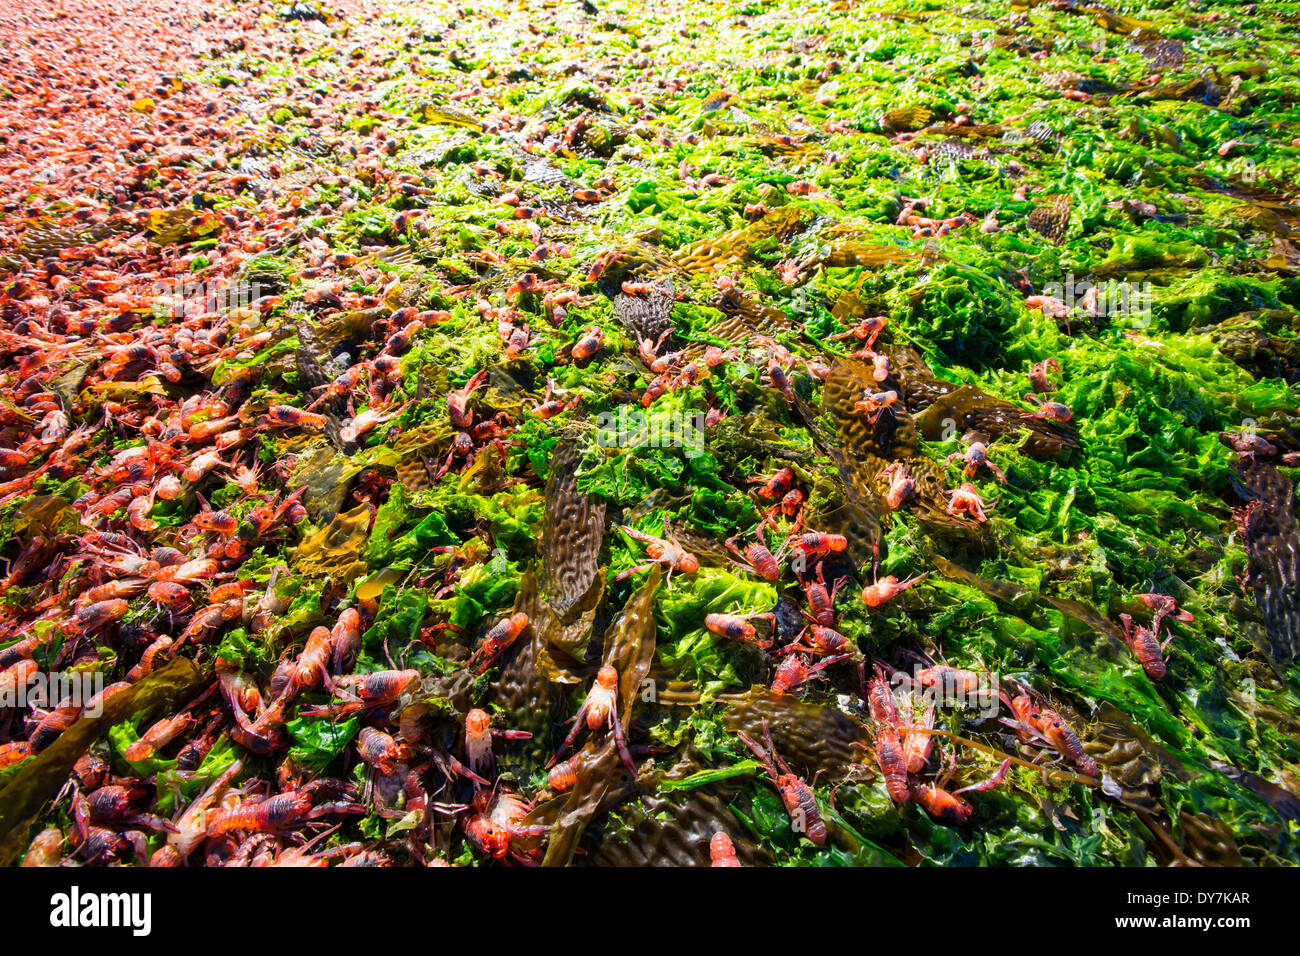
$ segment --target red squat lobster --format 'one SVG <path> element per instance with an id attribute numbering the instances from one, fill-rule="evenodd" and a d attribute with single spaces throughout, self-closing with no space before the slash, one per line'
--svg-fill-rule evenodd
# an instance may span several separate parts
<path id="1" fill-rule="evenodd" d="M 1183 623 L 1190 623 L 1194 621 L 1193 615 L 1185 609 L 1181 608 L 1173 597 L 1157 593 L 1142 593 L 1134 597 L 1156 612 L 1153 618 L 1152 631 L 1158 631 L 1161 622 L 1167 617 Z"/>
<path id="2" fill-rule="evenodd" d="M 1043 419 L 1065 424 L 1072 420 L 1072 411 L 1062 403 L 1044 400 L 1033 393 L 1026 393 L 1024 397 L 1025 401 L 1037 404 L 1037 411 L 1030 413 L 1022 413 L 1021 417 L 1027 419 Z"/>
<path id="3" fill-rule="evenodd" d="M 968 515 L 979 523 L 983 523 L 988 520 L 987 511 L 992 509 L 997 502 L 986 505 L 974 484 L 970 482 L 965 482 L 957 489 L 944 490 L 942 493 L 949 498 L 946 510 L 948 514 L 953 516 Z"/>
<path id="4" fill-rule="evenodd" d="M 831 665 L 854 658 L 854 653 L 850 652 L 825 657 L 815 664 L 809 664 L 796 654 L 785 658 L 777 667 L 770 689 L 773 695 L 778 697 L 800 686 L 815 677 L 819 678 L 824 676 L 821 672 Z M 835 637 L 843 637 L 836 632 L 818 628 L 822 631 L 828 631 Z"/>
<path id="5" fill-rule="evenodd" d="M 915 492 L 915 481 L 911 476 L 905 464 L 901 462 L 894 462 L 881 471 L 875 478 L 880 479 L 889 478 L 889 487 L 885 496 L 885 502 L 892 511 L 897 509 Z"/>
<path id="6" fill-rule="evenodd" d="M 987 449 L 984 442 L 976 441 L 971 443 L 965 451 L 950 454 L 943 463 L 946 468 L 956 457 L 964 460 L 964 471 L 967 477 L 974 477 L 980 467 L 985 467 L 995 475 L 999 481 L 1005 484 L 1007 480 L 1004 471 L 987 458 Z"/>
<path id="7" fill-rule="evenodd" d="M 732 840 L 728 833 L 722 830 L 716 830 L 710 840 L 710 851 L 711 867 L 720 868 L 733 868 L 742 866 L 739 860 Z"/>
<path id="8" fill-rule="evenodd" d="M 776 626 L 775 614 L 771 613 L 744 616 L 716 613 L 706 614 L 704 622 L 707 630 L 723 638 L 749 644 L 761 649 L 772 647 L 773 636 L 763 639 L 757 637 L 757 630 L 748 618 L 767 619 L 774 635 Z"/>
<path id="9" fill-rule="evenodd" d="M 637 772 L 626 744 L 624 729 L 617 710 L 617 698 L 619 674 L 613 666 L 607 664 L 601 667 L 591 688 L 573 721 L 574 726 L 555 755 L 547 765 L 548 770 L 554 766 L 573 744 L 582 727 L 584 716 L 587 728 L 594 732 L 606 726 L 612 731 L 622 761 L 635 779 Z"/>
<path id="10" fill-rule="evenodd" d="M 764 720 L 762 726 L 765 747 L 761 747 L 743 732 L 738 732 L 738 736 L 763 764 L 784 805 L 794 830 L 806 834 L 815 845 L 823 846 L 827 838 L 827 828 L 821 816 L 813 788 L 793 772 L 777 752 L 773 743 L 768 722 Z"/>
<path id="11" fill-rule="evenodd" d="M 776 584 L 780 576 L 780 568 L 779 561 L 784 552 L 784 548 L 778 550 L 777 554 L 773 554 L 765 542 L 762 529 L 764 524 L 760 523 L 756 528 L 756 542 L 748 545 L 742 550 L 735 544 L 738 534 L 724 541 L 725 546 L 740 560 L 762 578 L 772 584 Z"/>
<path id="12" fill-rule="evenodd" d="M 1165 650 L 1174 639 L 1172 634 L 1161 644 L 1157 635 L 1160 617 L 1155 618 L 1155 627 L 1149 628 L 1136 623 L 1129 614 L 1120 614 L 1120 621 L 1123 635 L 1126 643 L 1142 667 L 1148 678 L 1154 681 L 1162 679 L 1168 674 L 1168 667 L 1164 655 Z"/>
<path id="13" fill-rule="evenodd" d="M 526 731 L 500 730 L 491 728 L 491 715 L 481 709 L 473 708 L 466 715 L 464 724 L 465 730 L 465 750 L 470 769 L 478 774 L 491 773 L 496 765 L 493 750 L 493 739 L 497 737 L 509 740 L 524 740 L 532 738 L 532 734 Z"/>
<path id="14" fill-rule="evenodd" d="M 1022 742 L 1050 747 L 1084 776 L 1101 777 L 1097 763 L 1085 753 L 1078 737 L 1060 715 L 1048 708 L 1036 706 L 1027 692 L 1012 698 L 1001 688 L 998 696 L 1011 710 L 1015 716 L 1014 720 L 1001 719 L 1002 723 L 1014 729 Z"/>
<path id="15" fill-rule="evenodd" d="M 698 558 L 684 549 L 681 545 L 672 538 L 668 524 L 668 519 L 665 514 L 663 521 L 665 538 L 660 538 L 646 534 L 626 525 L 619 525 L 620 529 L 633 538 L 647 544 L 647 555 L 651 560 L 622 572 L 616 576 L 615 581 L 623 580 L 631 575 L 648 569 L 656 563 L 664 565 L 667 569 L 667 577 L 670 578 L 672 573 L 694 574 L 699 568 Z"/>
<path id="16" fill-rule="evenodd" d="M 1029 375 L 1032 387 L 1036 393 L 1044 393 L 1056 390 L 1056 386 L 1048 378 L 1049 368 L 1061 373 L 1061 367 L 1055 357 L 1050 357 L 1033 365 Z"/>
<path id="17" fill-rule="evenodd" d="M 828 554 L 846 551 L 848 542 L 846 536 L 821 532 L 807 532 L 793 536 L 787 540 L 787 546 L 798 553 L 796 570 L 803 570 L 809 560 L 823 558 Z"/>
<path id="18" fill-rule="evenodd" d="M 850 337 L 855 337 L 863 341 L 863 351 L 873 348 L 877 338 L 887 325 L 887 318 L 884 315 L 864 318 L 851 328 L 846 331 L 829 336 L 828 341 L 838 340 Z"/>
<path id="19" fill-rule="evenodd" d="M 868 607 L 879 607 L 891 600 L 902 592 L 926 578 L 930 572 L 926 572 L 901 582 L 895 575 L 888 575 L 865 587 L 862 593 L 862 599 Z"/>
<path id="20" fill-rule="evenodd" d="M 528 825 L 523 822 L 532 809 L 532 805 L 517 793 L 479 788 L 472 797 L 470 811 L 462 823 L 466 836 L 475 847 L 488 856 L 499 859 L 511 854 L 517 861 L 526 865 L 536 865 L 537 861 L 531 852 L 524 847 L 515 845 L 513 841 L 544 836 L 550 829 L 549 825 L 540 824 Z"/>
<path id="21" fill-rule="evenodd" d="M 799 577 L 804 588 L 809 610 L 803 612 L 805 618 L 814 623 L 827 628 L 833 627 L 836 622 L 834 607 L 839 592 L 848 581 L 848 577 L 840 577 L 828 588 L 825 581 L 823 565 L 818 564 L 816 580 L 810 580 Z"/>
<path id="22" fill-rule="evenodd" d="M 565 401 L 555 397 L 556 393 L 561 393 L 553 379 L 548 378 L 542 401 L 532 409 L 532 415 L 537 418 L 547 420 L 565 411 L 571 410 L 581 402 L 581 396 L 575 396 Z"/>
<path id="23" fill-rule="evenodd" d="M 485 636 L 480 646 L 467 662 L 467 666 L 478 664 L 478 673 L 484 673 L 507 650 L 530 623 L 528 615 L 522 612 L 517 612 L 492 627 Z"/>
<path id="24" fill-rule="evenodd" d="M 473 416 L 467 409 L 468 402 L 473 392 L 483 385 L 487 378 L 488 373 L 487 369 L 482 369 L 468 380 L 467 384 L 462 389 L 450 391 L 447 396 L 450 420 L 459 429 L 467 429 L 472 424 Z"/>
<path id="25" fill-rule="evenodd" d="M 913 800 L 938 822 L 951 826 L 957 826 L 967 823 L 974 811 L 973 805 L 960 794 L 990 790 L 1000 785 L 1013 762 L 1010 758 L 1005 760 L 989 778 L 951 792 L 943 789 L 955 770 L 955 754 L 938 780 L 928 783 L 913 781 L 910 785 L 910 792 Z"/>

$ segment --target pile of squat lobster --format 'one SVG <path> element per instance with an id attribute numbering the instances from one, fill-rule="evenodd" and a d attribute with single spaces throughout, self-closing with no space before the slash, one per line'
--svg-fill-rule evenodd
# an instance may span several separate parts
<path id="1" fill-rule="evenodd" d="M 20 474 L 0 485 L 0 504 L 31 496 L 41 475 L 65 481 L 94 453 L 108 458 L 84 477 L 89 489 L 71 505 L 87 530 L 71 542 L 66 534 L 34 535 L 0 582 L 0 594 L 40 584 L 30 604 L 4 606 L 0 680 L 17 686 L 58 641 L 58 658 L 74 662 L 132 612 L 131 600 L 144 595 L 156 611 L 155 624 L 185 622 L 174 638 L 134 615 L 130 648 L 121 628 L 113 638 L 137 663 L 93 700 L 33 712 L 28 737 L 0 745 L 0 769 L 43 751 L 80 717 L 127 690 L 188 645 L 204 645 L 237 621 L 253 637 L 265 633 L 290 605 L 275 587 L 286 567 L 277 567 L 261 593 L 238 570 L 256 547 L 290 536 L 306 516 L 302 487 L 284 495 L 262 491 L 256 439 L 270 430 L 323 431 L 329 419 L 318 407 L 346 417 L 339 439 L 352 444 L 405 409 L 394 400 L 412 335 L 441 315 L 400 308 L 374 329 L 384 345 L 327 383 L 307 408 L 251 401 L 256 377 L 248 368 L 176 404 L 106 401 L 103 422 L 74 427 L 48 379 L 63 362 L 101 357 L 86 381 L 110 383 L 151 370 L 174 382 L 201 375 L 219 361 L 251 358 L 268 335 L 227 329 L 213 313 L 186 318 L 169 326 L 82 339 L 56 314 L 48 327 L 31 316 L 8 336 L 28 349 L 7 415 L 8 435 L 27 436 L 2 452 L 4 467 Z M 286 725 L 295 716 L 361 717 L 355 753 L 375 773 L 364 794 L 353 781 L 309 776 L 282 758 L 276 783 L 254 776 L 235 786 L 245 761 L 236 759 L 171 821 L 149 811 L 159 795 L 155 778 L 114 775 L 105 759 L 88 752 L 78 761 L 65 793 L 72 821 L 71 840 L 51 826 L 32 843 L 28 862 L 56 860 L 70 847 L 80 861 L 182 865 L 201 849 L 208 864 L 385 864 L 386 853 L 357 843 L 316 850 L 323 833 L 302 844 L 284 838 L 312 821 L 370 812 L 377 789 L 402 792 L 405 814 L 419 817 L 407 840 L 412 857 L 429 865 L 446 861 L 430 848 L 436 818 L 452 814 L 471 843 L 490 856 L 534 863 L 545 824 L 530 823 L 531 802 L 493 780 L 493 740 L 527 738 L 527 733 L 493 728 L 485 710 L 469 711 L 460 742 L 436 744 L 426 723 L 393 709 L 423 678 L 419 670 L 401 667 L 354 675 L 361 639 L 376 610 L 373 600 L 339 612 L 333 626 L 314 628 L 299 653 L 283 657 L 265 689 L 235 662 L 217 655 L 215 689 L 145 729 L 123 754 L 134 765 L 170 750 L 182 779 L 193 774 L 223 734 L 254 756 L 282 755 L 290 746 Z M 752 479 L 767 507 L 749 542 L 725 545 L 754 574 L 775 585 L 788 554 L 806 596 L 808 625 L 787 645 L 774 650 L 775 615 L 707 614 L 707 631 L 773 654 L 772 694 L 788 694 L 840 662 L 854 664 L 870 718 L 876 763 L 895 802 L 914 801 L 943 823 L 961 824 L 974 812 L 962 794 L 998 785 L 1017 758 L 1009 757 L 989 780 L 947 792 L 947 776 L 925 779 L 936 736 L 933 705 L 918 719 L 909 700 L 899 707 L 880 661 L 868 681 L 866 656 L 836 626 L 840 580 L 827 584 L 822 563 L 847 547 L 846 537 L 803 528 L 806 492 L 789 466 Z M 447 395 L 447 414 L 457 433 L 439 475 L 493 449 L 502 456 L 515 424 L 506 412 L 478 415 L 475 404 L 488 375 L 484 369 Z M 549 787 L 557 793 L 576 785 L 575 762 L 563 759 L 582 729 L 613 734 L 624 766 L 637 773 L 617 707 L 619 673 L 608 665 L 599 671 L 564 743 L 550 764 Z M 1005 697 L 1020 739 L 1096 779 L 1097 769 L 1064 719 L 1026 694 Z M 827 839 L 811 788 L 785 765 L 768 736 L 763 745 L 744 736 L 811 841 Z M 656 378 L 645 392 L 645 406 L 737 355 L 711 349 L 700 365 L 657 353 L 644 339 L 638 349 Z M 1155 617 L 1149 627 L 1122 619 L 1128 643 L 1152 679 L 1166 672 L 1158 632 L 1164 619 L 1188 620 L 1169 597 L 1146 595 Z M 618 575 L 624 578 L 658 563 L 671 576 L 695 574 L 701 562 L 674 538 L 665 521 L 664 538 L 621 525 L 646 551 L 646 561 Z M 492 626 L 468 662 L 481 673 L 493 666 L 529 626 L 527 615 L 518 612 Z M 825 366 L 796 358 L 769 337 L 754 336 L 772 386 L 787 394 L 796 361 L 824 380 Z M 192 493 L 201 506 L 163 545 L 147 548 L 137 539 L 156 531 L 155 501 L 185 499 Z M 214 472 L 224 474 L 257 504 L 240 517 L 207 504 L 196 487 Z M 886 321 L 877 316 L 852 329 L 878 381 L 888 376 L 888 359 L 871 348 Z M 903 579 L 884 575 L 862 589 L 861 600 L 876 609 L 925 578 Z M 988 508 L 970 481 L 948 492 L 948 512 L 986 521 Z M 934 663 L 917 673 L 922 687 L 975 685 L 981 675 Z M 904 468 L 894 464 L 879 475 L 889 507 L 904 507 L 914 487 Z M 983 468 L 1006 480 L 981 443 L 957 455 L 968 479 Z M 857 408 L 873 424 L 893 412 L 896 392 L 864 396 Z M 353 495 L 374 512 L 387 490 L 386 479 L 369 473 Z M 523 413 L 542 420 L 575 406 L 579 398 L 560 400 L 552 383 L 542 403 Z M 572 346 L 574 361 L 588 361 L 607 345 L 595 329 Z M 434 798 L 454 780 L 473 784 L 468 803 L 439 803 Z M 1045 400 L 1025 416 L 1069 420 L 1069 409 Z M 328 704 L 295 707 L 301 693 L 329 692 Z M 127 431 L 144 442 L 113 452 L 108 442 Z M 766 544 L 765 529 L 786 535 L 775 553 Z M 165 844 L 149 853 L 148 830 L 165 834 Z M 291 479 L 287 461 L 273 467 L 283 488 Z M 1044 392 L 1049 362 L 1034 371 Z M 363 390 L 368 408 L 350 411 Z M 715 848 L 726 862 L 725 833 Z"/>
<path id="2" fill-rule="evenodd" d="M 1043 757 L 1050 757 L 1075 771 L 1058 775 L 1089 785 L 1100 785 L 1100 770 L 1066 720 L 1027 687 L 1012 696 L 977 672 L 929 662 L 910 676 L 874 660 L 872 677 L 866 678 L 868 659 L 851 639 L 837 630 L 836 601 L 846 578 L 828 585 L 823 566 L 826 557 L 846 551 L 848 540 L 842 535 L 802 530 L 805 494 L 792 467 L 750 479 L 769 504 L 749 543 L 738 545 L 739 534 L 724 542 L 739 564 L 770 584 L 778 584 L 787 553 L 807 601 L 807 625 L 789 644 L 774 650 L 778 623 L 774 612 L 745 615 L 707 613 L 703 626 L 714 635 L 772 653 L 774 672 L 769 691 L 777 696 L 788 694 L 840 662 L 854 664 L 869 720 L 874 758 L 891 799 L 900 805 L 915 802 L 939 823 L 961 826 L 971 818 L 975 807 L 962 795 L 998 787 L 1014 764 L 1046 772 Z M 1037 752 L 1033 762 L 1007 754 L 990 778 L 950 791 L 945 788 L 955 769 L 955 752 L 937 777 L 925 778 L 938 736 L 996 754 L 994 749 L 934 728 L 936 707 L 947 695 L 968 701 L 992 692 L 1012 715 L 1001 720 L 1025 746 Z M 767 771 L 797 830 L 817 845 L 825 844 L 829 834 L 812 787 L 781 759 L 765 721 L 762 744 L 743 733 L 737 734 Z M 558 762 L 574 741 L 584 719 L 590 731 L 608 728 L 630 773 L 637 774 L 616 709 L 619 673 L 609 665 L 601 669 L 566 741 L 551 765 L 551 786 L 558 791 L 574 783 L 574 761 Z M 1127 615 L 1121 615 L 1122 630 L 1134 654 L 1152 680 L 1165 676 L 1166 667 L 1158 634 L 1163 620 L 1191 621 L 1191 616 L 1166 595 L 1137 595 L 1154 613 L 1150 627 L 1137 624 Z M 658 563 L 668 575 L 696 573 L 700 560 L 671 535 L 666 519 L 663 538 L 622 525 L 621 530 L 644 545 L 648 560 L 617 575 L 620 580 Z M 489 666 L 529 624 L 525 615 L 516 614 L 494 627 L 480 649 L 483 667 Z M 926 577 L 923 573 L 903 581 L 892 575 L 877 578 L 860 593 L 865 606 L 877 609 Z M 975 485 L 969 481 L 947 492 L 949 513 L 987 522 L 986 508 Z M 915 488 L 901 463 L 885 468 L 876 478 L 888 481 L 883 498 L 891 509 L 903 507 Z M 958 458 L 968 479 L 984 468 L 1004 483 L 1007 477 L 976 441 L 944 462 L 945 467 Z M 888 358 L 870 350 L 886 319 L 875 316 L 847 333 L 869 340 L 856 356 L 872 360 L 879 381 L 888 374 Z M 758 335 L 754 344 L 770 351 L 769 378 L 774 388 L 789 389 L 786 373 L 794 359 L 772 340 Z M 857 408 L 874 426 L 897 400 L 896 392 L 859 400 Z M 714 866 L 740 865 L 730 835 L 719 830 L 711 845 Z M 1070 410 L 1061 404 L 1038 399 L 1039 410 L 1024 415 L 1068 422 Z M 1053 390 L 1046 371 L 1061 368 L 1051 358 L 1034 368 L 1032 378 L 1039 392 Z M 778 551 L 771 551 L 764 529 L 779 530 L 778 515 L 793 523 Z M 648 365 L 663 378 L 671 369 L 668 363 L 654 364 L 654 349 L 643 339 L 640 347 Z M 900 681 L 920 691 L 900 695 L 895 686 Z M 711 366 L 733 357 L 718 353 Z M 918 697 L 929 702 L 918 717 Z M 648 405 L 659 396 L 647 391 Z"/>

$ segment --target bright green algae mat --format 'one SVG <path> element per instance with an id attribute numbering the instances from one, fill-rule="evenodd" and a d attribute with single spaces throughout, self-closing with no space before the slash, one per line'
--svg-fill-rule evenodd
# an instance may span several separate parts
<path id="1" fill-rule="evenodd" d="M 1281 627 L 1258 610 L 1239 471 L 1262 466 L 1295 480 L 1299 322 L 1300 4 L 1092 5 L 915 2 L 654 4 L 394 5 L 362 46 L 342 19 L 307 37 L 299 62 L 220 61 L 199 82 L 238 83 L 240 71 L 284 76 L 279 108 L 258 117 L 250 164 L 278 156 L 299 210 L 299 239 L 249 260 L 245 273 L 279 290 L 272 345 L 213 368 L 215 385 L 251 367 L 264 404 L 311 404 L 300 354 L 348 339 L 368 357 L 383 343 L 340 329 L 339 313 L 304 320 L 294 305 L 312 299 L 307 237 L 359 259 L 348 290 L 439 314 L 403 353 L 393 420 L 344 450 L 292 430 L 260 435 L 263 462 L 296 456 L 287 488 L 310 487 L 300 541 L 258 548 L 239 573 L 261 585 L 281 562 L 289 608 L 268 635 L 230 629 L 195 653 L 264 672 L 344 603 L 373 612 L 358 670 L 386 669 L 388 654 L 427 675 L 432 719 L 454 729 L 467 703 L 493 711 L 495 727 L 533 729 L 533 743 L 498 743 L 498 767 L 512 788 L 548 801 L 546 768 L 601 659 L 587 632 L 549 659 L 550 710 L 528 698 L 509 663 L 478 677 L 462 663 L 490 627 L 527 602 L 548 548 L 548 503 L 585 497 L 606 510 L 591 558 L 605 584 L 585 625 L 602 635 L 648 582 L 646 546 L 617 525 L 661 535 L 665 520 L 702 568 L 661 581 L 651 595 L 654 693 L 638 704 L 629 742 L 655 760 L 635 788 L 607 800 L 576 835 L 575 863 L 707 862 L 707 834 L 724 827 L 751 861 L 782 865 L 1033 865 L 1294 864 L 1300 805 L 1300 673 Z M 723 540 L 751 534 L 771 501 L 750 481 L 787 465 L 807 494 L 804 529 L 847 533 L 852 541 L 835 626 L 862 654 L 911 669 L 903 648 L 1033 688 L 1069 721 L 1106 776 L 1100 788 L 1016 766 L 960 828 L 891 802 L 870 751 L 854 667 L 840 664 L 791 693 L 807 710 L 758 704 L 779 660 L 705 630 L 705 613 L 760 614 L 805 593 L 788 564 L 776 586 L 729 560 Z M 888 319 L 878 344 L 903 380 L 922 361 L 939 392 L 967 385 L 973 406 L 1017 406 L 988 452 L 1009 478 L 971 477 L 990 507 L 988 522 L 959 535 L 907 505 L 879 514 L 879 575 L 929 575 L 879 609 L 858 596 L 876 572 L 844 514 L 843 470 L 825 448 L 839 421 L 805 362 L 841 368 L 860 341 L 836 335 L 877 314 Z M 622 307 L 667 283 L 674 348 L 730 352 L 643 410 L 652 380 Z M 834 836 L 822 847 L 795 831 L 768 777 L 736 735 L 736 713 L 771 715 L 779 748 L 810 781 Z M 360 724 L 303 714 L 330 697 L 318 690 L 288 722 L 288 759 L 313 772 L 368 774 L 349 752 Z M 940 740 L 957 762 L 954 789 L 990 775 L 1006 753 L 1033 758 L 998 721 L 945 708 L 936 726 L 986 749 Z M 1195 620 L 1166 625 L 1168 676 L 1153 681 L 1113 631 L 1123 611 L 1147 623 L 1135 594 L 1169 593 Z M 504 440 L 434 478 L 452 446 L 446 394 L 486 367 L 493 374 L 474 400 L 480 422 L 505 411 Z M 1030 453 L 1019 425 L 1035 364 L 1048 359 L 1073 440 L 1053 454 Z M 341 97 L 331 136 L 366 147 L 357 161 L 322 150 L 301 92 L 340 82 L 352 66 L 374 81 L 357 100 Z M 686 442 L 604 442 L 597 427 L 623 409 L 670 427 L 721 416 Z M 404 861 L 411 820 L 398 805 L 347 823 L 334 842 L 364 838 Z M 966 446 L 933 412 L 908 459 L 931 462 L 944 490 L 968 479 L 944 459 Z M 368 476 L 394 480 L 371 519 L 343 491 Z M 1220 433 L 1260 435 L 1275 448 L 1264 466 L 1244 462 Z M 773 386 L 765 334 L 791 355 L 791 396 Z M 487 859 L 449 826 L 441 853 L 464 865 Z M 802 722 L 835 726 L 851 756 L 837 761 Z M 223 742 L 203 765 L 211 780 L 241 751 Z M 899 421 L 934 403 L 903 385 Z M 594 327 L 604 340 L 589 362 L 571 351 Z M 537 417 L 549 378 L 566 410 Z M 119 725 L 107 738 L 118 757 L 138 728 Z M 230 484 L 207 495 L 217 508 L 242 498 Z M 766 535 L 773 548 L 793 529 L 782 515 Z M 507 357 L 510 329 L 527 329 L 526 345 Z M 1090 312 L 1085 283 L 1103 290 L 1103 307 Z M 798 631 L 800 602 L 777 612 Z M 1294 567 L 1280 589 L 1299 603 Z"/>

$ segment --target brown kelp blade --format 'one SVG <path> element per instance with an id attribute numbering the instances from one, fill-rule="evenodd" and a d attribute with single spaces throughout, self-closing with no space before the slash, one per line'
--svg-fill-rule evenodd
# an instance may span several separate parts
<path id="1" fill-rule="evenodd" d="M 605 517 L 606 505 L 599 497 L 580 492 L 577 487 L 578 473 L 581 458 L 576 437 L 568 437 L 557 444 L 549 460 L 542 537 L 541 593 L 556 614 L 563 619 L 591 590 L 599 574 L 598 561 L 606 524 Z"/>
<path id="2" fill-rule="evenodd" d="M 548 822 L 551 828 L 543 866 L 563 866 L 570 862 L 585 829 L 594 817 L 616 805 L 636 790 L 636 781 L 630 780 L 612 736 L 607 734 L 604 738 L 588 741 L 577 757 L 577 782 L 570 791 L 540 805 L 528 816 L 527 823 Z M 619 703 L 620 719 L 625 727 L 631 720 L 642 692 L 642 684 L 654 658 L 656 626 L 653 614 L 653 598 L 662 578 L 657 564 L 651 570 L 646 580 L 630 598 L 622 614 L 607 633 L 604 663 L 620 669 Z"/>

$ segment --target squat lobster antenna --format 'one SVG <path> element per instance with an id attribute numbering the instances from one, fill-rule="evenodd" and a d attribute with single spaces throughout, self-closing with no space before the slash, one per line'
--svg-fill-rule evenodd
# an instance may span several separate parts
<path id="1" fill-rule="evenodd" d="M 738 731 L 737 735 L 741 740 L 754 754 L 764 766 L 768 774 L 775 780 L 777 775 L 775 766 L 770 755 L 755 741 L 743 731 Z"/>
<path id="2" fill-rule="evenodd" d="M 1046 700 L 1045 695 L 1035 689 L 1022 681 L 1011 678 L 1006 678 L 1001 683 L 1012 685 L 1013 689 L 1017 688 L 1025 695 L 1040 703 Z"/>

